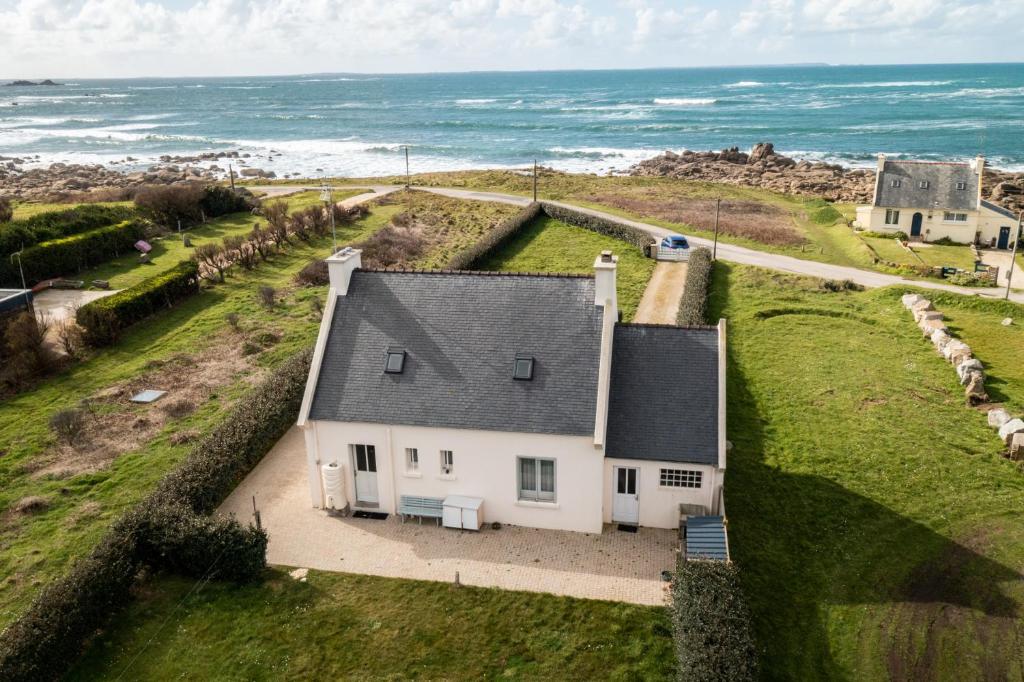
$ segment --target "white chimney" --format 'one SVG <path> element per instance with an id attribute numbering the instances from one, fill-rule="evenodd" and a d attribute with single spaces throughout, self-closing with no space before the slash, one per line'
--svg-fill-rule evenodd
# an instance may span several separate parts
<path id="1" fill-rule="evenodd" d="M 617 295 L 616 274 L 618 258 L 609 251 L 602 251 L 594 263 L 595 277 L 595 305 L 604 307 L 609 304 L 613 319 L 617 319 Z"/>
<path id="2" fill-rule="evenodd" d="M 977 193 L 975 205 L 975 209 L 980 209 L 983 196 L 982 187 L 984 178 L 983 176 L 985 164 L 985 157 L 982 155 L 978 155 L 972 165 L 978 177 Z"/>
<path id="3" fill-rule="evenodd" d="M 335 290 L 337 295 L 342 296 L 347 294 L 353 271 L 361 267 L 361 251 L 350 247 L 345 247 L 326 259 L 328 269 L 330 288 Z"/>

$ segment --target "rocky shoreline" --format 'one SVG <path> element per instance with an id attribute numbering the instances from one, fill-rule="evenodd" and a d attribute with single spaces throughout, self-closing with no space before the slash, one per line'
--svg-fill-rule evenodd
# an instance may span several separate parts
<path id="1" fill-rule="evenodd" d="M 799 161 L 776 152 L 772 143 L 763 141 L 746 153 L 735 147 L 717 152 L 712 151 L 676 153 L 669 151 L 633 166 L 628 175 L 647 177 L 666 177 L 724 183 L 766 189 L 788 194 L 819 197 L 832 201 L 869 204 L 873 197 L 875 169 L 853 168 L 820 162 Z M 1024 210 L 1024 173 L 1013 173 L 986 167 L 983 180 L 983 197 L 1013 211 Z"/>

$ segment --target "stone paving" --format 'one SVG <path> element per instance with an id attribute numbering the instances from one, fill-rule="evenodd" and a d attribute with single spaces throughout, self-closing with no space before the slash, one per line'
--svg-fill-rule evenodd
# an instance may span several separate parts
<path id="1" fill-rule="evenodd" d="M 331 516 L 310 506 L 302 433 L 294 426 L 220 507 L 221 513 L 234 513 L 243 523 L 252 520 L 252 499 L 255 495 L 263 525 L 269 534 L 268 561 L 274 565 L 436 581 L 454 581 L 456 573 L 464 584 L 656 605 L 666 603 L 668 585 L 661 580 L 661 571 L 674 567 L 678 543 L 672 530 L 641 528 L 635 535 L 607 526 L 601 535 L 506 526 L 496 531 L 488 527 L 476 532 L 439 528 L 431 520 L 402 522 L 396 515 L 383 521 Z"/>

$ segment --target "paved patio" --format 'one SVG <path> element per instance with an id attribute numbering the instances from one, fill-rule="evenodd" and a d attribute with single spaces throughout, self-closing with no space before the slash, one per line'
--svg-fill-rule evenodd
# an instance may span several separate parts
<path id="1" fill-rule="evenodd" d="M 641 528 L 637 534 L 622 532 L 608 525 L 600 535 L 505 526 L 498 530 L 487 528 L 476 533 L 435 527 L 432 521 L 402 523 L 395 515 L 383 521 L 334 517 L 311 507 L 307 484 L 304 446 L 301 432 L 293 427 L 223 504 L 219 511 L 234 514 L 243 522 L 252 521 L 252 499 L 255 495 L 264 527 L 269 533 L 268 562 L 276 565 L 424 580 L 453 581 L 457 571 L 464 584 L 656 605 L 666 602 L 667 584 L 661 581 L 660 572 L 674 566 L 677 545 L 676 534 L 669 530 Z"/>

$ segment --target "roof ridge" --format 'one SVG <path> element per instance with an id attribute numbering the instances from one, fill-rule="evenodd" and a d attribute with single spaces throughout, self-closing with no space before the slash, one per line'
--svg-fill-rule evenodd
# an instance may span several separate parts
<path id="1" fill-rule="evenodd" d="M 683 330 L 706 330 L 715 331 L 719 328 L 714 325 L 678 325 L 662 323 L 648 323 L 628 322 L 630 323 L 617 322 L 615 327 L 664 328 Z"/>
<path id="2" fill-rule="evenodd" d="M 538 272 L 516 271 L 491 271 L 469 270 L 405 268 L 392 267 L 388 268 L 361 268 L 356 269 L 357 272 L 406 274 L 441 275 L 458 275 L 504 277 L 534 277 L 557 278 L 594 279 L 594 275 L 589 273 Z"/>

